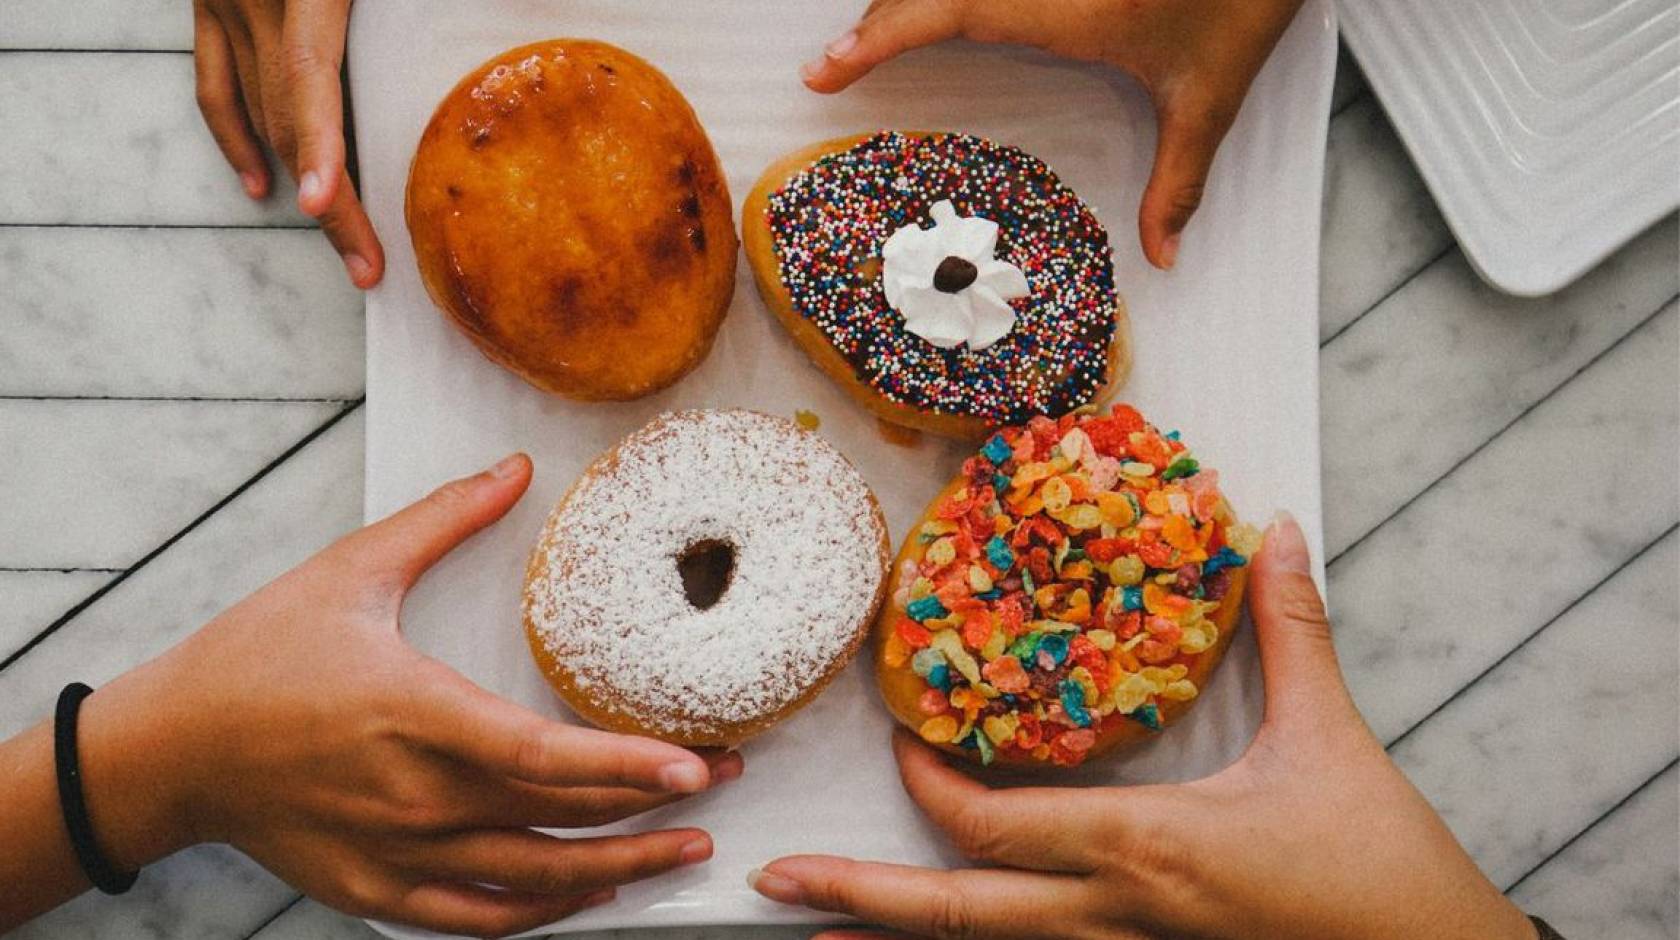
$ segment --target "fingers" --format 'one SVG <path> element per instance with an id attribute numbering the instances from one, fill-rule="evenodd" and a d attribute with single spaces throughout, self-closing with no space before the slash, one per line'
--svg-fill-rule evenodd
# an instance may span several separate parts
<path id="1" fill-rule="evenodd" d="M 583 828 L 604 825 L 639 815 L 683 799 L 691 794 L 642 790 L 625 787 L 547 787 L 501 778 L 488 788 L 489 792 L 476 795 L 473 801 L 474 812 L 466 820 L 469 825 L 492 827 L 521 826 L 548 828 Z M 739 753 L 714 752 L 703 756 L 710 770 L 709 787 L 715 787 L 740 777 L 745 769 Z"/>
<path id="2" fill-rule="evenodd" d="M 441 841 L 413 862 L 429 879 L 490 885 L 530 894 L 573 896 L 609 887 L 644 880 L 684 866 L 697 864 L 710 858 L 714 849 L 710 838 L 703 830 L 685 829 L 586 839 L 560 839 L 522 828 L 461 833 Z"/>
<path id="3" fill-rule="evenodd" d="M 1158 142 L 1152 172 L 1140 205 L 1139 232 L 1144 254 L 1152 264 L 1161 269 L 1171 269 L 1176 261 L 1182 232 L 1201 203 L 1207 177 L 1218 147 L 1231 120 L 1192 108 L 1158 101 Z"/>
<path id="4" fill-rule="evenodd" d="M 698 793 L 712 784 L 711 771 L 703 759 L 689 750 L 653 739 L 611 733 L 552 721 L 497 697 L 462 679 L 458 688 L 437 688 L 416 733 L 442 752 L 511 779 L 540 785 L 625 787 L 667 793 Z"/>
<path id="5" fill-rule="evenodd" d="M 961 10 L 953 0 L 888 0 L 873 5 L 854 29 L 828 45 L 822 56 L 802 66 L 800 73 L 805 84 L 814 91 L 831 93 L 843 90 L 881 63 L 912 49 L 936 43 L 959 35 L 962 28 Z"/>
<path id="6" fill-rule="evenodd" d="M 532 930 L 555 922 L 583 910 L 610 902 L 615 892 L 605 890 L 582 896 L 563 897 L 496 890 L 475 885 L 434 883 L 421 885 L 408 891 L 389 919 L 445 934 L 490 937 L 500 937 Z"/>
<path id="7" fill-rule="evenodd" d="M 369 289 L 381 280 L 385 262 L 382 246 L 345 170 L 341 167 L 338 172 L 332 204 L 323 212 L 318 213 L 320 226 L 340 255 L 350 279 L 358 288 Z M 300 189 L 300 206 L 303 198 Z"/>
<path id="8" fill-rule="evenodd" d="M 232 47 L 225 29 L 216 17 L 200 5 L 194 5 L 194 58 L 197 103 L 207 126 L 223 155 L 239 175 L 243 189 L 251 199 L 261 199 L 268 193 L 269 177 L 266 160 L 245 109 Z"/>
<path id="9" fill-rule="evenodd" d="M 451 481 L 417 502 L 345 538 L 339 548 L 356 556 L 365 568 L 393 577 L 396 589 L 407 591 L 427 569 L 472 535 L 498 520 L 514 505 L 529 485 L 533 468 L 528 457 L 515 453 L 487 470 L 473 476 Z"/>
<path id="10" fill-rule="evenodd" d="M 1322 599 L 1312 578 L 1309 550 L 1299 525 L 1286 513 L 1281 513 L 1266 532 L 1261 549 L 1253 560 L 1249 576 L 1249 604 L 1260 652 L 1265 688 L 1267 722 L 1290 723 L 1299 718 L 1311 726 L 1321 723 L 1328 707 L 1353 707 L 1340 672 Z"/>
<path id="11" fill-rule="evenodd" d="M 292 121 L 296 138 L 296 165 L 299 179 L 298 204 L 301 211 L 313 217 L 320 217 L 332 207 L 345 181 L 345 150 L 340 72 L 345 45 L 348 9 L 343 0 L 296 0 L 286 5 L 281 43 L 282 71 L 289 88 Z"/>
<path id="12" fill-rule="evenodd" d="M 1045 917 L 1047 911 L 1069 912 L 1079 910 L 1085 885 L 1074 876 L 999 870 L 943 871 L 822 856 L 796 856 L 779 859 L 749 875 L 749 884 L 761 894 L 775 901 L 853 916 L 865 921 L 940 940 L 1065 938 L 1078 932 L 1064 917 Z"/>
<path id="13" fill-rule="evenodd" d="M 905 790 L 938 827 L 950 835 L 961 852 L 971 859 L 1036 870 L 1087 873 L 1098 867 L 1089 828 L 1056 826 L 1047 821 L 1070 818 L 1097 818 L 1114 814 L 1113 806 L 1095 806 L 1088 790 L 1031 788 L 995 791 L 950 766 L 942 756 L 900 729 L 894 733 L 893 744 Z"/>

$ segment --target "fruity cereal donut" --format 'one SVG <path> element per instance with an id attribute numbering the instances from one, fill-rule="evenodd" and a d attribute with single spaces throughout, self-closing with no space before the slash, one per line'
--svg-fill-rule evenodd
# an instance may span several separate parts
<path id="1" fill-rule="evenodd" d="M 1185 712 L 1221 657 L 1234 632 L 1249 556 L 1258 548 L 1259 532 L 1237 523 L 1212 470 L 1202 469 L 1175 432 L 1163 434 L 1124 404 L 1105 417 L 1087 411 L 1055 420 L 1042 416 L 994 434 L 933 502 L 899 553 L 886 606 L 875 624 L 877 679 L 895 718 L 931 743 L 981 762 L 1071 766 L 1158 731 Z"/>
<path id="2" fill-rule="evenodd" d="M 783 158 L 768 168 L 745 201 L 742 238 L 759 290 L 769 308 L 817 366 L 878 417 L 903 427 L 977 441 L 994 427 L 1103 401 L 1130 369 L 1127 316 L 1116 292 L 1108 234 L 1090 210 L 1043 162 L 1017 148 L 962 134 L 888 131 L 821 143 Z"/>

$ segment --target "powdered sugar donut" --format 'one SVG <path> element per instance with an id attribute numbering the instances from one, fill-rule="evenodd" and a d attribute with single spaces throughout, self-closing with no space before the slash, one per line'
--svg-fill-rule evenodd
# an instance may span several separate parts
<path id="1" fill-rule="evenodd" d="M 586 720 L 610 730 L 654 736 L 687 746 L 732 746 L 764 730 L 814 697 L 856 654 L 883 595 L 889 547 L 879 505 L 854 467 L 826 441 L 788 421 L 746 410 L 680 412 L 659 417 L 594 461 L 551 514 L 528 564 L 523 615 L 532 652 L 545 677 L 565 701 Z"/>

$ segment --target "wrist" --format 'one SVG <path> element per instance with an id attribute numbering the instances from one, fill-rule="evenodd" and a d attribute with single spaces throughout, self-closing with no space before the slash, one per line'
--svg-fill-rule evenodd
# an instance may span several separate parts
<path id="1" fill-rule="evenodd" d="M 170 714 L 168 691 L 151 677 L 152 667 L 143 667 L 98 689 L 82 703 L 77 738 L 84 798 L 98 849 L 118 871 L 134 871 L 194 843 L 188 776 L 181 746 L 179 716 Z"/>

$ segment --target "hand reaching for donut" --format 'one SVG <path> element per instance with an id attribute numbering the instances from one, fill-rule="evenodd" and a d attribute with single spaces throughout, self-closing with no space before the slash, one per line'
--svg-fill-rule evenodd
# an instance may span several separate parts
<path id="1" fill-rule="evenodd" d="M 556 723 L 498 698 L 401 641 L 398 618 L 405 593 L 433 563 L 509 510 L 530 483 L 531 463 L 518 455 L 479 475 L 450 483 L 414 505 L 342 539 L 233 607 L 168 653 L 97 690 L 82 707 L 78 737 L 87 802 L 98 846 L 119 870 L 131 870 L 195 842 L 230 842 L 303 891 L 349 913 L 464 934 L 499 935 L 537 927 L 612 898 L 613 887 L 707 859 L 713 847 L 705 831 L 682 829 L 603 838 L 558 838 L 526 827 L 585 827 L 623 819 L 740 775 L 739 755 L 700 755 L 672 745 Z M 0 819 L 0 883 L 16 887 L 0 893 L 0 931 L 87 887 L 59 827 L 50 726 L 42 725 L 0 746 L 0 770 L 10 792 Z"/>
<path id="2" fill-rule="evenodd" d="M 831 93 L 845 89 L 876 66 L 907 51 L 952 38 L 1032 46 L 1066 57 L 1109 64 L 1133 75 L 1149 93 L 1157 113 L 1158 141 L 1153 170 L 1139 210 L 1139 232 L 1144 254 L 1157 268 L 1170 269 L 1177 258 L 1181 232 L 1198 207 L 1217 148 L 1232 124 L 1251 83 L 1303 0 L 1053 0 L 1029 3 L 1018 0 L 873 0 L 856 28 L 829 44 L 824 54 L 801 69 L 804 82 L 815 91 Z"/>
<path id="3" fill-rule="evenodd" d="M 1420 937 L 1534 940 L 1535 928 L 1481 873 L 1429 805 L 1398 771 L 1360 717 L 1340 676 L 1322 603 L 1309 574 L 1308 548 L 1292 520 L 1271 527 L 1250 575 L 1250 606 L 1262 659 L 1266 694 L 1264 722 L 1248 750 L 1232 767 L 1189 784 L 1096 789 L 1029 788 L 995 791 L 947 766 L 940 756 L 900 731 L 894 743 L 905 789 L 968 856 L 998 867 L 945 872 L 809 855 L 779 859 L 753 875 L 754 887 L 773 900 L 851 915 L 925 937 L 1001 940 L 1126 940 L 1173 937 L 1315 940 L 1382 940 Z M 822 933 L 816 940 L 885 940 L 864 930 Z"/>
<path id="4" fill-rule="evenodd" d="M 298 183 L 298 209 L 316 219 L 341 257 L 352 282 L 364 290 L 378 283 L 385 267 L 382 247 L 348 176 L 340 73 L 351 0 L 194 0 L 194 54 L 198 102 L 202 115 L 223 154 L 240 177 L 245 192 L 253 199 L 265 198 L 271 187 L 270 171 L 261 144 L 267 144 Z"/>

